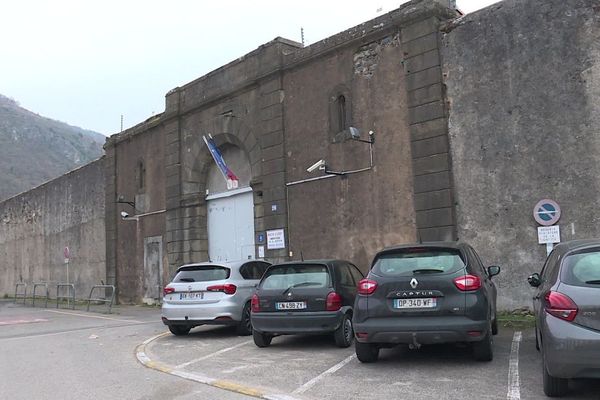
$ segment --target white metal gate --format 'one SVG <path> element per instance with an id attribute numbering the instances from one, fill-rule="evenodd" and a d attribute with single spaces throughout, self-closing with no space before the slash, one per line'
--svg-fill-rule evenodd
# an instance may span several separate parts
<path id="1" fill-rule="evenodd" d="M 252 191 L 250 187 L 207 196 L 207 206 L 208 214 L 207 218 L 209 251 L 210 261 L 235 261 L 255 258 L 254 225 L 254 208 Z"/>

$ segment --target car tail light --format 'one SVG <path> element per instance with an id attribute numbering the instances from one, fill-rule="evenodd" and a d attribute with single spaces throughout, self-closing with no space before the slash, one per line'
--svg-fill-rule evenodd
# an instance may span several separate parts
<path id="1" fill-rule="evenodd" d="M 367 279 L 366 278 L 359 281 L 358 288 L 358 294 L 363 295 L 369 295 L 373 294 L 375 290 L 376 290 L 378 285 L 376 281 Z"/>
<path id="2" fill-rule="evenodd" d="M 209 291 L 218 292 L 222 292 L 229 295 L 235 294 L 237 287 L 233 284 L 221 284 L 223 285 L 218 285 L 208 286 L 206 290 Z"/>
<path id="3" fill-rule="evenodd" d="M 574 320 L 578 312 L 578 307 L 571 298 L 561 293 L 553 291 L 550 291 L 545 294 L 545 303 L 544 307 L 546 312 L 556 317 L 570 322 Z"/>
<path id="4" fill-rule="evenodd" d="M 468 274 L 454 279 L 453 281 L 455 285 L 459 290 L 464 291 L 473 291 L 479 289 L 481 286 L 481 282 L 479 277 L 472 275 Z"/>
<path id="5" fill-rule="evenodd" d="M 260 303 L 259 298 L 257 294 L 255 294 L 252 296 L 251 303 L 251 311 L 254 312 L 260 312 Z"/>
<path id="6" fill-rule="evenodd" d="M 165 287 L 163 290 L 163 295 L 166 295 L 174 292 L 175 290 L 174 288 L 170 287 Z"/>
<path id="7" fill-rule="evenodd" d="M 326 300 L 326 311 L 336 311 L 340 309 L 342 305 L 342 301 L 341 297 L 338 293 L 334 292 L 330 292 L 327 297 Z"/>

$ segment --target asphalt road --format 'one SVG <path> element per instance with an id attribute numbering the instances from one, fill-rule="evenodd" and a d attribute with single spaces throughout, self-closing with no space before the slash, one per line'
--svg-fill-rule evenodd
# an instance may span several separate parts
<path id="1" fill-rule="evenodd" d="M 262 349 L 257 348 L 250 337 L 238 337 L 233 329 L 218 327 L 198 327 L 185 337 L 177 337 L 165 332 L 157 309 L 138 307 L 121 307 L 112 315 L 79 311 L 33 308 L 0 301 L 0 397 L 15 399 L 238 399 L 250 399 L 244 393 L 268 399 L 448 399 L 467 398 L 490 399 L 544 399 L 541 384 L 541 361 L 534 345 L 533 332 L 503 329 L 495 339 L 495 358 L 489 363 L 473 362 L 469 348 L 458 346 L 430 346 L 417 351 L 399 348 L 382 350 L 379 363 L 363 365 L 355 358 L 353 348 L 337 349 L 332 338 L 325 336 L 288 336 L 274 338 L 272 346 Z M 573 381 L 568 399 L 600 399 L 600 381 Z"/>

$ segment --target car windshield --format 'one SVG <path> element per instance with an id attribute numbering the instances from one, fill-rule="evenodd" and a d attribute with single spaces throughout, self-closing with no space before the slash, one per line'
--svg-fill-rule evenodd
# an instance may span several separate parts
<path id="1" fill-rule="evenodd" d="M 411 248 L 399 250 L 398 252 L 386 253 L 378 257 L 375 262 L 372 269 L 375 274 L 386 276 L 411 275 L 425 274 L 448 273 L 455 272 L 466 267 L 458 249 L 445 249 Z"/>
<path id="2" fill-rule="evenodd" d="M 561 278 L 564 283 L 571 285 L 577 286 L 596 287 L 600 288 L 600 249 L 593 249 L 567 256 L 564 261 Z"/>
<path id="3" fill-rule="evenodd" d="M 287 264 L 285 265 L 275 266 L 268 269 L 262 282 L 260 287 L 263 289 L 279 289 L 283 290 L 295 287 L 330 287 L 330 278 L 328 270 L 326 266 L 321 264 Z"/>
<path id="4" fill-rule="evenodd" d="M 173 283 L 196 282 L 202 282 L 220 280 L 228 279 L 230 275 L 230 269 L 222 266 L 208 265 L 201 266 L 190 266 L 181 268 L 174 278 Z"/>

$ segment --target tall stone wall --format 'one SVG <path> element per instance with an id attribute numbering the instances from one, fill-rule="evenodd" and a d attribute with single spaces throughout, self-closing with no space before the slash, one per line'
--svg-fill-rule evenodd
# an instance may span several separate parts
<path id="1" fill-rule="evenodd" d="M 29 284 L 36 282 L 47 282 L 53 284 L 67 281 L 67 270 L 64 260 L 63 250 L 66 246 L 70 248 L 69 282 L 76 284 L 76 298 L 86 298 L 91 287 L 106 280 L 105 255 L 104 192 L 104 157 L 34 189 L 0 203 L 0 285 L 0 296 L 14 295 L 15 283 L 22 282 Z M 56 295 L 55 286 L 50 294 Z"/>
<path id="2" fill-rule="evenodd" d="M 563 214 L 559 223 L 562 241 L 600 236 L 597 212 L 600 181 L 600 8 L 596 0 L 507 0 L 457 20 L 448 26 L 443 41 L 443 70 L 449 106 L 449 126 L 459 238 L 473 244 L 487 264 L 499 264 L 504 270 L 498 278 L 500 308 L 513 308 L 531 304 L 531 291 L 526 281 L 528 275 L 541 269 L 547 249 L 537 241 L 537 224 L 533 218 L 533 207 L 539 199 L 552 198 L 562 206 Z"/>

